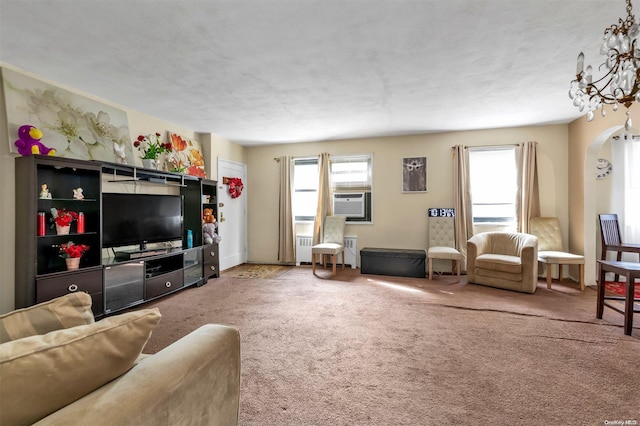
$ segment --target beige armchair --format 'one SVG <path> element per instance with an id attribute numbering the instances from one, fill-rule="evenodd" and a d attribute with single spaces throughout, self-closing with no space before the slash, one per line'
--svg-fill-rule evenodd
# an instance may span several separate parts
<path id="1" fill-rule="evenodd" d="M 535 293 L 537 285 L 538 240 L 535 236 L 523 233 L 501 232 L 486 232 L 472 236 L 467 243 L 467 266 L 468 282 L 478 284 L 527 293 Z"/>
<path id="2" fill-rule="evenodd" d="M 555 217 L 534 217 L 530 219 L 530 232 L 539 239 L 538 252 L 538 263 L 546 265 L 546 276 L 547 288 L 551 289 L 552 277 L 552 264 L 558 264 L 558 280 L 562 280 L 562 269 L 563 265 L 578 265 L 579 269 L 579 282 L 581 290 L 584 290 L 584 268 L 585 260 L 584 256 L 570 253 L 563 250 L 563 245 L 560 226 L 559 219 Z"/>

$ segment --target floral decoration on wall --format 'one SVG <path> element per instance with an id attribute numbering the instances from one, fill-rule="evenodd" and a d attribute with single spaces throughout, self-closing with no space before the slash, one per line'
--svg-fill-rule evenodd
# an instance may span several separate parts
<path id="1" fill-rule="evenodd" d="M 56 156 L 130 164 L 134 164 L 133 148 L 130 139 L 128 120 L 126 112 L 116 108 L 71 92 L 6 68 L 2 68 L 2 75 L 10 144 L 9 152 L 18 153 L 17 148 L 13 143 L 19 128 L 26 123 L 38 128 L 43 133 L 40 142 L 48 147 L 56 150 Z"/>
<path id="2" fill-rule="evenodd" d="M 199 142 L 190 139 L 170 132 L 170 138 L 171 150 L 168 154 L 167 164 L 168 170 L 200 177 L 206 178 L 205 165 L 204 159 Z"/>

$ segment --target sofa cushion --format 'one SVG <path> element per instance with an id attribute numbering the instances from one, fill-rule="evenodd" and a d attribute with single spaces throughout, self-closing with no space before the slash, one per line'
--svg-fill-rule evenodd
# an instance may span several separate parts
<path id="1" fill-rule="evenodd" d="M 518 274 L 522 273 L 522 266 L 520 257 L 498 254 L 483 254 L 476 257 L 476 268 L 479 268 L 514 274 Z"/>
<path id="2" fill-rule="evenodd" d="M 155 308 L 127 313 L 107 318 L 94 323 L 11 341 L 0 345 L 0 375 L 2 382 L 0 389 L 0 424 L 30 424 L 73 402 L 126 372 L 133 365 L 160 319 L 160 312 Z"/>
<path id="3" fill-rule="evenodd" d="M 27 308 L 19 309 L 0 316 L 0 344 L 25 337 L 44 334 L 56 330 L 94 323 L 94 317 L 91 309 L 92 301 L 91 296 L 83 292 L 68 294 Z"/>

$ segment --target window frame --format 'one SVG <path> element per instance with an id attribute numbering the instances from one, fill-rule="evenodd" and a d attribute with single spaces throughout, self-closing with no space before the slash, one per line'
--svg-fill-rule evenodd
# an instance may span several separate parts
<path id="1" fill-rule="evenodd" d="M 372 203 L 373 183 L 373 153 L 367 154 L 331 155 L 332 179 L 332 192 L 337 194 L 354 193 L 359 193 L 364 192 L 365 196 L 365 212 L 364 217 L 346 217 L 346 222 L 350 224 L 373 224 L 373 207 Z M 353 185 L 352 183 L 344 184 L 335 184 L 333 179 L 334 173 L 333 168 L 335 164 L 354 162 L 364 162 L 368 163 L 366 181 L 353 181 L 359 184 Z M 302 188 L 296 189 L 296 183 L 295 170 L 297 165 L 312 164 L 317 164 L 318 160 L 317 157 L 302 157 L 293 159 L 294 168 L 292 181 L 293 201 L 296 199 L 295 192 L 313 192 L 317 194 L 317 182 L 314 189 L 308 188 Z M 309 223 L 315 221 L 315 216 L 308 216 L 294 215 L 294 219 L 295 223 Z"/>
<path id="2" fill-rule="evenodd" d="M 517 201 L 518 181 L 517 158 L 517 146 L 513 145 L 506 145 L 504 146 L 486 146 L 469 148 L 469 191 L 471 202 L 472 221 L 474 226 L 486 226 L 509 227 L 517 228 Z M 473 154 L 482 153 L 488 154 L 497 151 L 509 151 L 513 156 L 513 169 L 508 171 L 513 174 L 513 194 L 511 203 L 499 199 L 502 198 L 507 198 L 507 194 L 503 194 L 495 199 L 491 202 L 477 202 L 473 200 L 479 195 L 476 188 L 476 197 L 474 197 L 474 187 L 473 183 L 475 174 L 472 163 Z M 478 209 L 474 206 L 493 206 L 497 208 L 501 206 L 512 206 L 513 216 L 496 215 L 492 216 L 476 216 Z M 488 167 L 492 170 L 500 170 L 498 166 Z M 504 162 L 499 165 L 504 171 Z M 504 174 L 500 176 L 504 177 Z"/>

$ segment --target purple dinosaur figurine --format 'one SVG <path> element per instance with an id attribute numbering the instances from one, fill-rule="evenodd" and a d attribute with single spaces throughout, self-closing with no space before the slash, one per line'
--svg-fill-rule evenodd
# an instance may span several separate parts
<path id="1" fill-rule="evenodd" d="M 40 142 L 43 134 L 39 129 L 31 125 L 24 125 L 19 128 L 18 134 L 19 138 L 14 143 L 18 150 L 18 153 L 24 156 L 41 154 L 39 155 L 48 155 L 52 156 L 56 154 L 56 149 L 49 148 Z"/>

